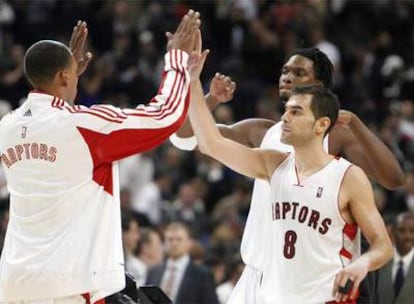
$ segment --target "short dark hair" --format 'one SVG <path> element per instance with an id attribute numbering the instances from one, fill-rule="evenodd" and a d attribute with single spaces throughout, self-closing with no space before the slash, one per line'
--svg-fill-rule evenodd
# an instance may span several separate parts
<path id="1" fill-rule="evenodd" d="M 178 230 L 180 229 L 185 231 L 189 238 L 193 238 L 193 232 L 187 223 L 186 223 L 182 221 L 172 221 L 174 222 L 170 222 L 165 228 L 164 233 L 169 230 Z"/>
<path id="2" fill-rule="evenodd" d="M 122 214 L 121 219 L 122 232 L 128 232 L 131 227 L 131 223 L 135 221 L 136 221 L 138 225 L 139 225 L 138 221 L 134 218 L 133 214 L 129 212 L 126 212 Z"/>
<path id="3" fill-rule="evenodd" d="M 331 62 L 325 53 L 324 53 L 317 48 L 302 48 L 294 51 L 290 56 L 291 57 L 295 55 L 299 55 L 307 58 L 313 62 L 313 66 L 314 70 L 315 78 L 321 81 L 325 87 L 329 88 L 332 83 L 332 77 L 334 68 Z"/>
<path id="4" fill-rule="evenodd" d="M 328 133 L 335 124 L 337 120 L 340 106 L 337 96 L 330 90 L 322 85 L 317 85 L 314 84 L 310 85 L 305 85 L 297 86 L 293 88 L 292 96 L 295 95 L 312 95 L 311 104 L 310 106 L 315 119 L 318 119 L 322 117 L 327 117 L 330 119 L 331 123 L 324 135 Z"/>
<path id="5" fill-rule="evenodd" d="M 42 40 L 33 44 L 26 52 L 24 60 L 24 72 L 26 77 L 33 87 L 36 87 L 42 84 L 52 81 L 57 72 L 70 66 L 71 52 L 69 48 L 61 42 L 50 40 Z"/>

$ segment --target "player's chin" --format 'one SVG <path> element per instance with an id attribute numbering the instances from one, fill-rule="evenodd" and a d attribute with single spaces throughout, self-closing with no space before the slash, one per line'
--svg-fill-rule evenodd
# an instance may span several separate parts
<path id="1" fill-rule="evenodd" d="M 287 101 L 290 97 L 292 93 L 293 92 L 289 89 L 280 89 L 279 92 L 279 96 L 281 101 Z"/>
<path id="2" fill-rule="evenodd" d="M 280 139 L 283 144 L 292 145 L 292 141 L 289 135 L 289 132 L 285 131 L 282 131 L 282 133 Z"/>

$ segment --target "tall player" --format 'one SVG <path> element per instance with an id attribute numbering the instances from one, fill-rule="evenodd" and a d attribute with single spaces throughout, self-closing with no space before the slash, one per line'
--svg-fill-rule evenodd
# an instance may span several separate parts
<path id="1" fill-rule="evenodd" d="M 78 78 L 84 71 L 92 54 L 84 52 L 87 33 L 86 23 L 79 22 L 74 31 L 69 48 L 60 42 L 47 40 L 40 41 L 31 46 L 26 53 L 24 63 L 25 75 L 36 90 L 29 94 L 26 102 L 19 108 L 3 118 L 0 124 L 0 153 L 11 195 L 10 204 L 10 217 L 0 263 L 0 303 L 104 303 L 103 298 L 122 289 L 125 285 L 123 252 L 122 248 L 117 161 L 124 157 L 156 147 L 178 129 L 185 118 L 189 102 L 189 83 L 188 64 L 189 54 L 193 49 L 195 36 L 200 26 L 199 13 L 190 10 L 183 18 L 167 47 L 162 84 L 157 94 L 147 106 L 141 105 L 134 109 L 121 109 L 106 105 L 98 105 L 90 108 L 74 105 L 77 89 Z"/>
<path id="2" fill-rule="evenodd" d="M 360 167 L 372 178 L 388 189 L 393 189 L 403 184 L 404 180 L 404 174 L 396 159 L 392 153 L 363 123 L 357 116 L 350 112 L 341 110 L 337 122 L 323 142 L 326 147 L 332 155 L 342 155 Z M 259 284 L 264 266 L 262 253 L 268 241 L 262 237 L 271 225 L 270 217 L 263 211 L 266 206 L 266 202 L 263 198 L 268 197 L 270 189 L 267 183 L 260 180 L 255 180 L 249 213 L 245 227 L 241 247 L 241 255 L 246 266 L 229 302 L 230 304 L 253 303 L 251 287 Z M 317 49 L 309 48 L 296 50 L 283 66 L 279 82 L 280 99 L 285 102 L 290 96 L 294 86 L 299 85 L 318 83 L 328 87 L 332 80 L 332 65 L 326 55 Z M 249 147 L 258 147 L 270 149 L 276 149 L 287 152 L 293 148 L 280 142 L 281 128 L 281 122 L 276 122 L 263 119 L 247 119 L 230 126 L 218 125 L 221 134 L 226 137 Z M 197 143 L 193 135 L 191 127 L 187 121 L 175 136 L 171 137 L 171 141 L 179 148 L 189 150 L 194 149 Z M 227 79 L 229 93 L 235 89 L 234 83 Z M 213 109 L 218 103 L 210 99 L 209 108 Z M 223 79 L 223 75 L 215 78 Z M 373 286 L 365 286 L 367 290 Z M 218 102 L 226 101 L 225 98 Z"/>
<path id="3" fill-rule="evenodd" d="M 253 303 L 323 303 L 337 301 L 343 303 L 354 303 L 360 283 L 368 271 L 377 269 L 386 263 L 392 256 L 392 245 L 381 217 L 375 205 L 372 188 L 368 179 L 363 171 L 342 158 L 335 158 L 324 150 L 322 142 L 324 137 L 334 125 L 338 116 L 339 104 L 335 96 L 327 89 L 319 85 L 309 85 L 295 88 L 286 105 L 286 110 L 282 118 L 282 142 L 293 146 L 294 152 L 286 153 L 275 150 L 249 148 L 222 136 L 217 128 L 204 100 L 201 82 L 191 84 L 192 101 L 189 111 L 190 120 L 198 140 L 200 150 L 220 161 L 234 170 L 250 177 L 264 179 L 270 184 L 271 193 L 264 210 L 272 220 L 270 229 L 264 236 L 268 245 L 264 248 L 264 262 L 265 266 L 259 286 L 255 286 Z M 359 256 L 358 226 L 369 242 L 371 246 L 367 252 Z M 203 52 L 200 67 L 205 59 L 208 52 Z"/>

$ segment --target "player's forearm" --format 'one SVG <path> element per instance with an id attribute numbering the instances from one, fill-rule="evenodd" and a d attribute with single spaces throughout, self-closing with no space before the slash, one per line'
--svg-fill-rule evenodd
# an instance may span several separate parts
<path id="1" fill-rule="evenodd" d="M 176 133 L 177 136 L 181 138 L 185 138 L 190 137 L 195 135 L 188 117 L 187 118 L 181 127 Z M 209 93 L 204 96 L 208 107 L 211 112 L 214 111 L 218 104 L 217 100 L 212 96 Z"/>
<path id="2" fill-rule="evenodd" d="M 166 140 L 170 135 L 177 131 L 184 121 L 188 111 L 189 103 L 190 78 L 187 69 L 188 54 L 175 49 L 166 54 L 165 58 L 166 62 L 161 86 L 156 97 L 147 105 L 140 105 L 134 109 L 122 109 L 99 106 L 91 108 L 88 112 L 96 117 L 103 117 L 100 121 L 101 125 L 97 125 L 96 119 L 90 120 L 88 129 L 95 131 L 101 132 L 99 140 L 100 144 L 97 148 L 100 160 L 107 162 L 118 160 L 133 154 L 139 153 L 156 147 Z M 90 132 L 85 131 L 87 136 L 91 136 Z"/>
<path id="3" fill-rule="evenodd" d="M 189 110 L 189 119 L 196 136 L 199 148 L 202 152 L 211 155 L 211 148 L 214 144 L 215 141 L 221 137 L 212 115 L 210 112 L 203 96 L 202 87 L 200 82 L 190 84 L 191 92 L 192 99 Z"/>
<path id="4" fill-rule="evenodd" d="M 393 255 L 393 251 L 392 244 L 388 236 L 384 230 L 384 233 L 377 235 L 375 240 L 371 243 L 368 251 L 360 256 L 355 262 L 358 263 L 364 263 L 367 267 L 368 271 L 372 271 L 376 270 L 380 268 L 392 259 Z"/>
<path id="5" fill-rule="evenodd" d="M 365 124 L 354 114 L 352 120 L 349 126 L 351 130 L 357 139 L 359 144 L 363 147 L 366 156 L 370 156 L 366 158 L 369 164 L 371 171 L 371 175 L 383 186 L 391 190 L 403 185 L 405 181 L 405 176 L 403 171 L 397 160 L 393 154 L 383 142 L 369 130 Z"/>

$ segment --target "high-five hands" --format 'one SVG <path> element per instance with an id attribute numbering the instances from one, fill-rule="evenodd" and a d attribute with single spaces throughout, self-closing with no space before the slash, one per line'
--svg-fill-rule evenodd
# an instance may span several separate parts
<path id="1" fill-rule="evenodd" d="M 69 44 L 69 47 L 75 60 L 77 61 L 78 65 L 77 71 L 77 75 L 80 76 L 84 73 L 89 63 L 92 58 L 92 53 L 86 50 L 86 42 L 88 34 L 87 23 L 84 21 L 79 20 L 73 29 Z"/>
<path id="2" fill-rule="evenodd" d="M 168 39 L 167 48 L 168 51 L 174 49 L 180 49 L 190 54 L 194 50 L 194 46 L 197 38 L 197 30 L 198 32 L 201 24 L 199 12 L 189 10 L 185 16 L 182 19 L 177 29 L 174 34 L 167 32 L 166 35 Z"/>

